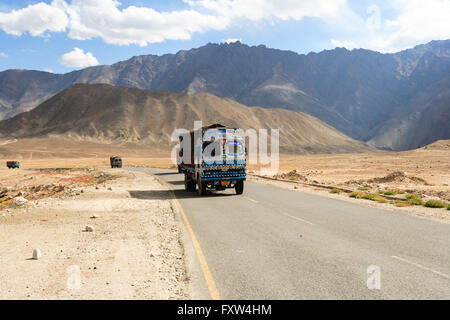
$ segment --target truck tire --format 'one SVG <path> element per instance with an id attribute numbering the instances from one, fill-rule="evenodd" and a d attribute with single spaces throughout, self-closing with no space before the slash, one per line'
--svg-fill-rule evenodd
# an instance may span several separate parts
<path id="1" fill-rule="evenodd" d="M 187 174 L 185 174 L 184 177 L 185 190 L 187 191 L 191 191 L 191 183 L 190 179 L 189 179 Z"/>
<path id="2" fill-rule="evenodd" d="M 202 179 L 198 179 L 197 182 L 198 188 L 197 192 L 199 196 L 204 196 L 206 193 L 206 185 L 204 185 L 201 180 Z"/>
<path id="3" fill-rule="evenodd" d="M 195 189 L 196 185 L 194 180 L 190 178 L 188 174 L 186 172 L 185 174 L 185 190 L 188 191 L 195 191 Z"/>
<path id="4" fill-rule="evenodd" d="M 236 186 L 235 184 L 235 188 L 236 194 L 240 195 L 243 194 L 244 188 L 244 181 L 240 180 L 242 181 L 237 181 Z"/>

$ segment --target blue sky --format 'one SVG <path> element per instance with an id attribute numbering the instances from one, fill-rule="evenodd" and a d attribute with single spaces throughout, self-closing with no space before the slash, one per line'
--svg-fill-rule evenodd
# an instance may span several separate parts
<path id="1" fill-rule="evenodd" d="M 343 0 L 179 0 L 152 1 L 148 0 L 76 0 L 7 1 L 0 0 L 0 71 L 8 69 L 25 69 L 46 70 L 57 73 L 63 73 L 89 66 L 100 64 L 111 64 L 137 55 L 174 53 L 178 51 L 202 46 L 209 42 L 218 43 L 235 38 L 248 45 L 264 44 L 269 47 L 290 50 L 300 53 L 316 52 L 338 46 L 344 46 L 349 49 L 360 47 L 385 52 L 394 52 L 433 40 L 450 39 L 450 0 L 393 0 L 389 1 Z"/>

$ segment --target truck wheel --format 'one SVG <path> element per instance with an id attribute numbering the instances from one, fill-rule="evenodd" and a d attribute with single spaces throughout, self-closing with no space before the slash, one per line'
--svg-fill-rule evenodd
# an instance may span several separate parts
<path id="1" fill-rule="evenodd" d="M 204 196 L 206 193 L 206 185 L 204 185 L 201 180 L 202 179 L 198 179 L 197 182 L 198 188 L 197 192 L 199 196 Z"/>
<path id="2" fill-rule="evenodd" d="M 243 194 L 244 188 L 244 181 L 238 181 L 235 186 L 235 190 L 237 195 Z"/>
<path id="3" fill-rule="evenodd" d="M 186 173 L 184 176 L 184 178 L 185 190 L 187 191 L 191 191 L 192 184 Z"/>
<path id="4" fill-rule="evenodd" d="M 189 175 L 185 173 L 185 190 L 188 191 L 195 191 L 195 185 L 196 187 L 195 181 L 190 178 Z"/>

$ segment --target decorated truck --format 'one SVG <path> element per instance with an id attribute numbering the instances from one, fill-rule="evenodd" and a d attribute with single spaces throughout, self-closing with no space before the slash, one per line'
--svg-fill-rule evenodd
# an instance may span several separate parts
<path id="1" fill-rule="evenodd" d="M 17 161 L 7 161 L 7 168 L 11 169 L 20 168 L 20 163 Z"/>
<path id="2" fill-rule="evenodd" d="M 178 157 L 178 161 L 179 171 L 184 173 L 185 191 L 197 191 L 200 196 L 204 196 L 207 190 L 224 190 L 228 188 L 234 188 L 237 194 L 242 194 L 244 190 L 244 182 L 246 179 L 246 158 L 245 137 L 243 137 L 238 129 L 228 128 L 219 124 L 214 124 L 188 133 L 180 137 L 180 149 Z"/>
<path id="3" fill-rule="evenodd" d="M 111 156 L 110 159 L 111 168 L 122 168 L 122 158 L 119 156 Z"/>

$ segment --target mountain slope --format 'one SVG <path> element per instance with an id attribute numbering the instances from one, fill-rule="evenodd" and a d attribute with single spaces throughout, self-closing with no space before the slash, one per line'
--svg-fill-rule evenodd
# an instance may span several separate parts
<path id="1" fill-rule="evenodd" d="M 450 74 L 447 77 L 423 90 L 409 100 L 403 110 L 398 111 L 393 118 L 379 126 L 375 131 L 378 132 L 368 143 L 375 146 L 396 150 L 402 150 L 415 149 L 441 139 L 450 139 Z"/>
<path id="2" fill-rule="evenodd" d="M 258 46 L 251 47 L 239 43 L 223 44 L 209 44 L 200 48 L 160 56 L 150 55 L 140 56 L 108 66 L 98 66 L 62 75 L 55 75 L 30 71 L 8 71 L 0 73 L 0 117 L 8 117 L 31 108 L 51 96 L 75 83 L 105 83 L 113 85 L 155 90 L 167 90 L 180 93 L 208 92 L 220 97 L 226 97 L 247 105 L 269 108 L 282 108 L 304 112 L 314 116 L 356 139 L 371 141 L 375 144 L 388 138 L 382 128 L 396 122 L 399 113 L 406 117 L 417 112 L 409 105 L 415 96 L 422 95 L 424 100 L 431 100 L 433 96 L 426 96 L 430 87 L 443 80 L 450 72 L 450 40 L 436 41 L 394 54 L 385 54 L 361 49 L 349 51 L 341 48 L 305 55 Z M 409 148 L 409 143 L 402 144 L 403 139 L 386 143 L 400 149 Z M 444 112 L 449 106 L 449 102 L 443 104 Z M 422 126 L 415 128 L 419 136 Z M 445 139 L 442 135 L 435 139 Z"/>
<path id="3" fill-rule="evenodd" d="M 104 141 L 126 141 L 162 145 L 169 145 L 172 132 L 176 128 L 192 129 L 194 120 L 202 120 L 204 124 L 219 122 L 233 127 L 263 129 L 280 128 L 280 152 L 311 153 L 342 152 L 359 152 L 372 150 L 368 145 L 350 138 L 316 118 L 302 113 L 280 109 L 268 109 L 244 106 L 230 99 L 223 99 L 207 93 L 199 93 L 190 95 L 159 91 L 152 91 L 113 86 L 101 84 L 96 85 L 78 84 L 63 91 L 31 111 L 0 122 L 0 137 L 17 138 L 52 136 L 59 136 Z"/>

